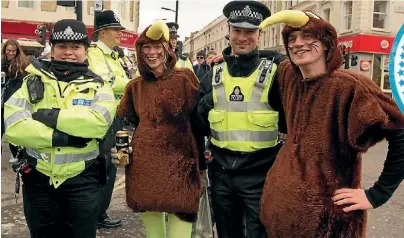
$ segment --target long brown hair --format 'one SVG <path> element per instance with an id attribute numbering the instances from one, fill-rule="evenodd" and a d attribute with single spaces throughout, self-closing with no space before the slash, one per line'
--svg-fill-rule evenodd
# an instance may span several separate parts
<path id="1" fill-rule="evenodd" d="M 9 74 L 10 78 L 16 78 L 18 74 L 23 75 L 25 74 L 25 68 L 29 65 L 29 61 L 25 54 L 24 53 L 20 45 L 17 40 L 9 39 L 11 40 L 7 40 L 2 49 L 2 60 L 7 60 L 6 51 L 7 46 L 11 45 L 16 46 L 17 50 L 16 55 L 11 61 L 8 70 L 7 74 Z"/>

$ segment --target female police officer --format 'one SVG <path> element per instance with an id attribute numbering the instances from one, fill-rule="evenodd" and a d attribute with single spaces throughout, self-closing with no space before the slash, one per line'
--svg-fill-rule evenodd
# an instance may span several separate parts
<path id="1" fill-rule="evenodd" d="M 22 175 L 23 182 L 24 210 L 27 223 L 32 237 L 95 237 L 99 203 L 101 193 L 97 158 L 99 152 L 97 139 L 103 138 L 111 123 L 116 111 L 116 105 L 112 91 L 108 84 L 104 84 L 102 79 L 88 69 L 87 56 L 87 49 L 90 43 L 85 26 L 82 22 L 66 19 L 57 22 L 50 38 L 53 59 L 49 62 L 35 61 L 25 69 L 30 74 L 25 78 L 22 87 L 5 103 L 5 116 L 6 134 L 8 141 L 12 144 L 25 147 L 24 158 L 32 168 L 31 172 Z"/>

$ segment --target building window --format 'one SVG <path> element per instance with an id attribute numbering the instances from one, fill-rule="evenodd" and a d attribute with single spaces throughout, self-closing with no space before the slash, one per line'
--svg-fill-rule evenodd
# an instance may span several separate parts
<path id="1" fill-rule="evenodd" d="M 324 9 L 323 12 L 323 19 L 328 22 L 330 22 L 330 8 L 326 8 L 328 9 Z"/>
<path id="2" fill-rule="evenodd" d="M 18 0 L 18 7 L 25 8 L 34 8 L 34 0 Z"/>
<path id="3" fill-rule="evenodd" d="M 112 7 L 111 11 L 112 9 L 116 15 L 121 19 L 119 20 L 126 19 L 124 18 L 125 8 L 125 0 L 116 0 L 111 2 Z"/>
<path id="4" fill-rule="evenodd" d="M 271 31 L 271 35 L 272 43 L 271 47 L 274 47 L 276 45 L 275 40 L 275 28 L 272 28 Z"/>
<path id="5" fill-rule="evenodd" d="M 346 30 L 350 30 L 352 26 L 352 10 L 353 2 L 351 1 L 346 1 L 343 6 L 344 6 L 343 13 L 344 11 L 344 26 Z"/>
<path id="6" fill-rule="evenodd" d="M 374 1 L 373 10 L 373 28 L 378 28 L 382 29 L 386 28 L 387 17 L 388 11 L 388 2 L 386 1 Z"/>

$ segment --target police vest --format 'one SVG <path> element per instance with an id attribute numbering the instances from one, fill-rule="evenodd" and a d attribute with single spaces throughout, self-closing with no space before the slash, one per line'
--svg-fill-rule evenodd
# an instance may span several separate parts
<path id="1" fill-rule="evenodd" d="M 56 80 L 54 76 L 42 70 L 37 70 L 32 64 L 25 70 L 31 74 L 26 77 L 21 87 L 5 104 L 4 118 L 7 138 L 10 143 L 26 147 L 26 154 L 36 159 L 36 169 L 50 178 L 50 182 L 56 188 L 68 179 L 81 173 L 85 167 L 85 161 L 94 160 L 99 154 L 99 146 L 96 138 L 103 138 L 111 124 L 116 112 L 116 104 L 114 95 L 109 85 L 103 83 L 101 79 L 87 78 L 79 78 L 68 83 Z M 33 119 L 31 115 L 41 108 L 60 108 L 57 124 L 57 129 L 71 135 L 87 138 L 93 138 L 84 148 L 68 147 L 52 147 L 52 141 L 53 129 Z M 39 77 L 44 84 L 44 98 L 36 103 L 30 103 L 26 80 L 30 77 Z"/>
<path id="2" fill-rule="evenodd" d="M 234 151 L 251 152 L 266 148 L 273 147 L 278 144 L 278 113 L 271 108 L 268 103 L 268 94 L 272 85 L 277 67 L 271 60 L 262 60 L 259 66 L 249 77 L 232 77 L 228 72 L 227 64 L 225 62 L 213 67 L 212 89 L 214 108 L 209 111 L 208 119 L 210 123 L 212 142 L 215 146 L 228 149 Z"/>
<path id="3" fill-rule="evenodd" d="M 193 67 L 193 66 L 190 61 L 186 58 L 184 59 L 180 56 L 177 61 L 175 67 L 180 68 L 180 67 L 184 67 L 189 69 L 193 72 L 194 72 Z"/>
<path id="4" fill-rule="evenodd" d="M 113 90 L 118 104 L 123 96 L 125 88 L 129 81 L 125 71 L 122 66 L 119 60 L 117 53 L 113 51 L 111 54 L 106 54 L 103 52 L 112 51 L 103 44 L 97 42 L 89 47 L 88 53 L 88 57 L 89 67 L 93 72 L 102 77 L 105 81 L 109 83 Z"/>

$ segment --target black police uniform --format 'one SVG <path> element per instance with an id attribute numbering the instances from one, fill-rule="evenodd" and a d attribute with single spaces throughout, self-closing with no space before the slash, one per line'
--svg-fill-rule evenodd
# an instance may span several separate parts
<path id="1" fill-rule="evenodd" d="M 121 226 L 121 220 L 117 219 L 111 219 L 107 213 L 112 197 L 112 195 L 116 178 L 117 169 L 115 165 L 111 162 L 110 153 L 111 148 L 115 146 L 115 136 L 116 132 L 123 129 L 124 123 L 123 118 L 119 117 L 116 117 L 110 129 L 107 133 L 106 137 L 101 145 L 101 153 L 106 155 L 107 159 L 107 175 L 108 179 L 106 183 L 103 187 L 104 192 L 104 196 L 103 201 L 101 206 L 100 215 L 98 219 L 98 228 L 112 228 Z M 95 19 L 95 26 L 94 33 L 97 34 L 101 30 L 107 28 L 118 28 L 121 30 L 125 29 L 121 24 L 118 17 L 116 15 L 112 10 L 104 10 L 104 11 L 97 13 Z"/>
<path id="2" fill-rule="evenodd" d="M 219 238 L 235 238 L 242 237 L 261 238 L 268 237 L 265 228 L 261 223 L 259 216 L 259 208 L 261 195 L 266 175 L 272 165 L 281 145 L 249 153 L 231 151 L 210 144 L 213 160 L 208 166 L 208 170 L 211 187 L 212 208 Z M 226 5 L 223 11 L 228 20 L 229 25 L 242 28 L 257 29 L 261 21 L 270 15 L 269 9 L 263 3 L 252 1 L 232 1 Z M 232 55 L 230 46 L 223 51 L 224 60 L 227 64 L 230 75 L 236 77 L 247 77 L 256 70 L 262 57 L 257 49 L 247 54 L 236 56 Z M 210 135 L 210 127 L 208 119 L 208 113 L 214 106 L 212 94 L 212 69 L 202 78 L 198 94 L 198 112 L 202 121 L 201 126 L 206 133 L 205 137 Z M 275 78 L 268 96 L 268 102 L 273 109 L 279 112 L 279 131 L 286 134 L 286 125 L 284 113 L 280 97 L 279 86 Z M 270 52 L 266 51 L 265 55 L 275 59 L 274 63 L 279 64 L 286 57 L 275 51 Z"/>

